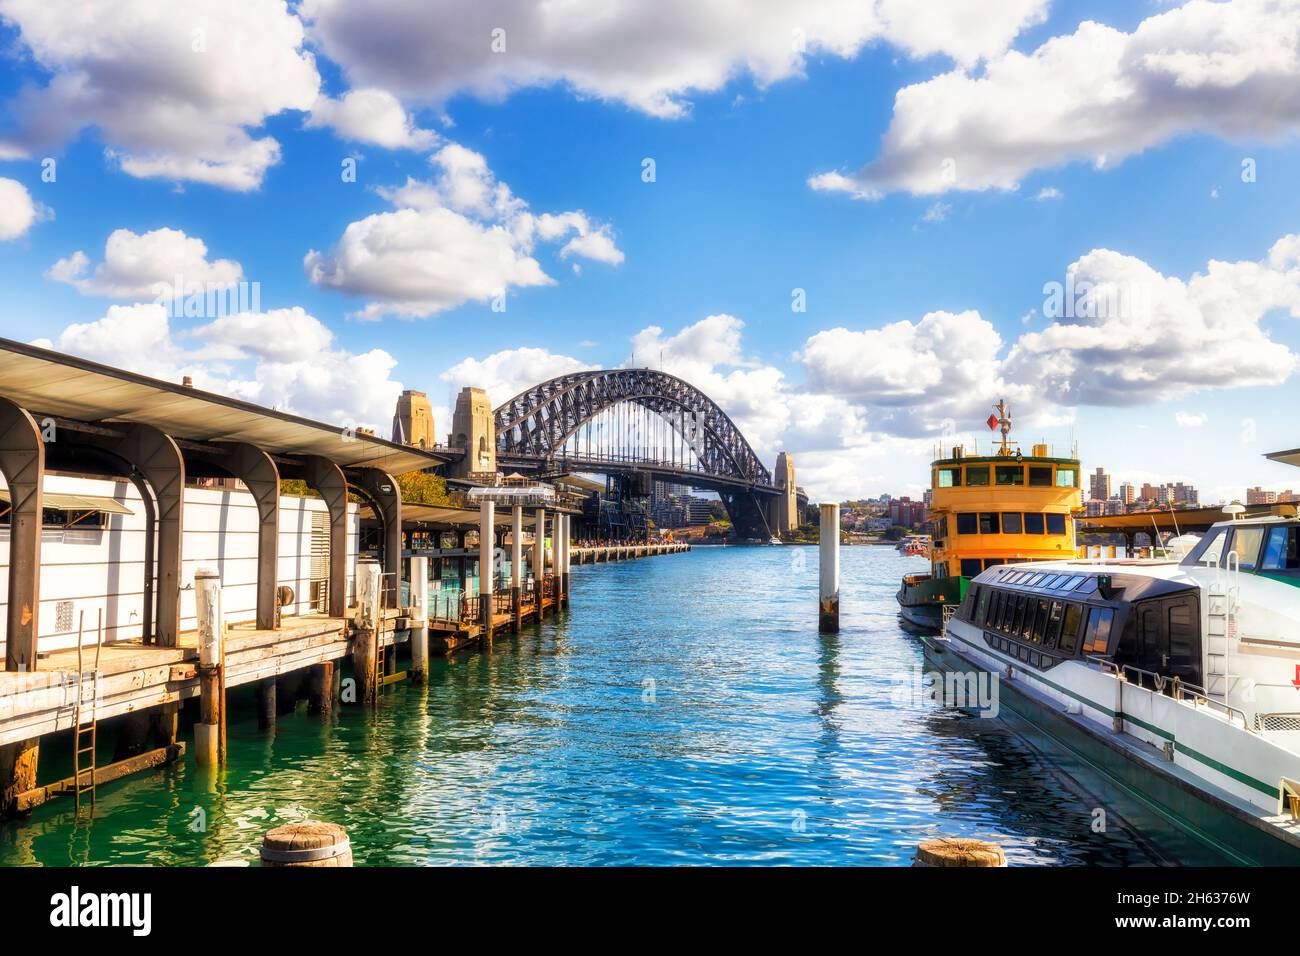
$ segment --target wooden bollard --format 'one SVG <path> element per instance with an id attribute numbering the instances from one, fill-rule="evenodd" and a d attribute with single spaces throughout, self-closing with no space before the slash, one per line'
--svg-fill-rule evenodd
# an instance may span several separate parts
<path id="1" fill-rule="evenodd" d="M 371 558 L 364 558 L 357 561 L 356 584 L 358 607 L 353 645 L 353 666 L 355 679 L 357 683 L 357 702 L 370 703 L 377 699 L 378 674 L 376 670 L 380 622 L 380 585 L 382 570 L 378 562 Z"/>
<path id="2" fill-rule="evenodd" d="M 260 854 L 262 866 L 286 868 L 321 867 L 351 867 L 354 862 L 346 829 L 333 823 L 305 822 L 285 825 L 270 831 L 264 836 Z"/>
<path id="3" fill-rule="evenodd" d="M 219 766 L 225 763 L 225 713 L 223 659 L 224 622 L 222 608 L 222 595 L 217 572 L 209 569 L 199 569 L 195 574 L 196 613 L 198 632 L 199 655 L 200 711 L 199 721 L 195 726 L 195 755 L 198 766 Z"/>
<path id="4" fill-rule="evenodd" d="M 409 629 L 411 662 L 409 678 L 412 684 L 419 685 L 425 682 L 428 666 L 428 558 L 421 556 L 412 556 L 409 567 L 410 579 L 411 620 Z"/>
<path id="5" fill-rule="evenodd" d="M 275 727 L 278 710 L 277 680 L 274 676 L 260 681 L 256 686 L 257 700 L 258 726 L 261 730 L 271 729 Z"/>
<path id="6" fill-rule="evenodd" d="M 930 867 L 1003 867 L 1007 866 L 1004 852 L 996 843 L 972 838 L 933 838 L 921 841 L 915 852 L 914 865 Z"/>
<path id="7" fill-rule="evenodd" d="M 838 503 L 820 504 L 819 557 L 819 632 L 824 633 L 837 633 L 839 629 L 840 581 L 839 564 L 840 532 L 840 507 Z"/>

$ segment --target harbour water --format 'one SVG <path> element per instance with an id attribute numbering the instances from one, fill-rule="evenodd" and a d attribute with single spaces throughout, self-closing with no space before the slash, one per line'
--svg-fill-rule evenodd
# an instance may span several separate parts
<path id="1" fill-rule="evenodd" d="M 281 717 L 274 731 L 259 732 L 249 699 L 231 714 L 229 767 L 214 781 L 190 760 L 101 788 L 94 824 L 76 823 L 70 799 L 53 800 L 24 822 L 0 824 L 0 865 L 255 863 L 262 833 L 282 823 L 312 817 L 348 828 L 357 865 L 472 864 L 627 865 L 716 864 L 907 865 L 917 842 L 932 835 L 976 836 L 1002 844 L 1012 865 L 1063 864 L 1149 865 L 1166 860 L 1114 812 L 1097 833 L 1098 799 L 1000 721 L 937 708 L 909 690 L 925 665 L 919 642 L 899 628 L 893 594 L 900 576 L 921 563 L 881 547 L 844 548 L 841 634 L 816 634 L 816 549 L 790 546 L 764 548 L 699 548 L 688 554 L 574 568 L 572 614 L 497 640 L 493 650 L 434 660 L 427 688 L 395 685 L 376 708 L 340 707 L 328 722 L 299 711 Z"/>

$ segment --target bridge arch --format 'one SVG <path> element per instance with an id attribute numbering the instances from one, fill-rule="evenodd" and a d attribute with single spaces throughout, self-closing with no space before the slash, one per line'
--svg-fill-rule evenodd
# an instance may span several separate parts
<path id="1" fill-rule="evenodd" d="M 494 413 L 498 457 L 551 461 L 563 456 L 566 444 L 584 428 L 618 405 L 636 406 L 658 415 L 681 436 L 705 476 L 736 486 L 771 487 L 772 476 L 729 416 L 703 392 L 686 381 L 660 371 L 648 369 L 618 369 L 569 373 L 531 387 L 500 406 Z"/>

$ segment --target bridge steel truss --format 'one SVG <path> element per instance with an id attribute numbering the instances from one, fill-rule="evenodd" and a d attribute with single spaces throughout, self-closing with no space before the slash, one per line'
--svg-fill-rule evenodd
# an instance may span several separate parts
<path id="1" fill-rule="evenodd" d="M 543 382 L 517 395 L 494 411 L 498 460 L 533 463 L 548 470 L 564 464 L 605 473 L 646 472 L 717 491 L 742 536 L 766 538 L 770 533 L 766 499 L 778 493 L 771 475 L 730 417 L 702 391 L 677 377 L 651 369 L 619 369 L 571 373 Z M 625 403 L 656 413 L 675 431 L 699 465 L 687 468 L 683 461 L 664 462 L 632 456 L 568 454 L 565 447 L 580 430 L 607 411 Z"/>

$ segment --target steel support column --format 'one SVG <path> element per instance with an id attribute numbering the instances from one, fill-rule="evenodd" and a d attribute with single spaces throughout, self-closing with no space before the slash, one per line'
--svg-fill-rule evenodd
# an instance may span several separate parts
<path id="1" fill-rule="evenodd" d="M 11 503 L 5 671 L 35 671 L 37 658 L 38 616 L 43 483 L 45 459 L 45 449 L 40 430 L 34 418 L 24 409 L 0 397 L 0 470 L 7 484 Z"/>
<path id="2" fill-rule="evenodd" d="M 320 456 L 304 456 L 304 472 L 307 483 L 320 494 L 328 507 L 330 521 L 329 596 L 328 614 L 333 617 L 341 617 L 346 613 L 347 530 L 348 482 L 339 465 Z"/>
<path id="3" fill-rule="evenodd" d="M 384 551 L 382 567 L 384 575 L 391 575 L 394 582 L 400 581 L 402 557 L 402 525 L 400 488 L 393 477 L 380 469 L 365 467 L 347 469 L 348 480 L 370 498 L 384 527 Z"/>

